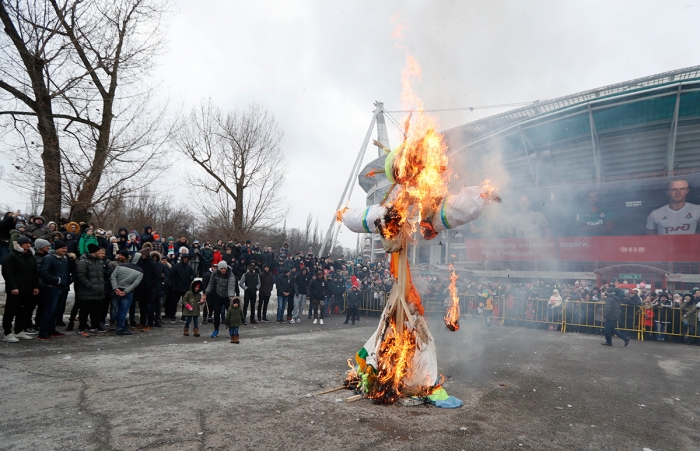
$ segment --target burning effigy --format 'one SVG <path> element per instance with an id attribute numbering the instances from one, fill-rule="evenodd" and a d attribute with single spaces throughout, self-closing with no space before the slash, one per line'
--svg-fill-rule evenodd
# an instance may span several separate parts
<path id="1" fill-rule="evenodd" d="M 415 243 L 414 233 L 419 231 L 426 240 L 432 239 L 441 231 L 462 225 L 479 217 L 486 203 L 493 200 L 499 201 L 497 190 L 486 182 L 480 186 L 465 187 L 455 195 L 449 195 L 450 174 L 448 168 L 447 147 L 433 120 L 425 114 L 420 100 L 412 88 L 412 80 L 420 75 L 420 68 L 412 58 L 408 56 L 408 65 L 404 68 L 402 102 L 413 111 L 403 120 L 405 140 L 386 156 L 385 173 L 392 185 L 382 203 L 361 209 L 344 209 L 336 216 L 351 230 L 358 233 L 378 233 L 381 237 L 384 249 L 390 256 L 390 271 L 395 281 L 380 318 L 378 328 L 356 355 L 354 367 L 349 371 L 347 384 L 381 404 L 392 404 L 401 398 L 426 398 L 441 390 L 437 362 L 435 342 L 428 328 L 419 294 L 412 281 L 408 258 L 408 246 Z M 451 323 L 444 319 L 449 330 L 458 330 L 459 310 L 452 312 Z"/>

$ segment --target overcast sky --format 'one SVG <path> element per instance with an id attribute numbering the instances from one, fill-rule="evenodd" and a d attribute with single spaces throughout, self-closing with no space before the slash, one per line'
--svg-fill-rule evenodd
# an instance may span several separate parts
<path id="1" fill-rule="evenodd" d="M 503 104 L 546 99 L 674 69 L 700 64 L 700 2 L 692 0 L 670 1 L 493 1 L 291 1 L 174 0 L 176 11 L 169 20 L 168 45 L 154 76 L 162 82 L 163 95 L 191 107 L 209 96 L 222 109 L 243 108 L 254 101 L 271 110 L 285 132 L 283 147 L 289 169 L 283 195 L 290 208 L 287 226 L 302 226 L 309 212 L 320 219 L 324 232 L 333 214 L 371 118 L 374 100 L 384 101 L 386 109 L 399 109 L 400 75 L 408 52 L 423 66 L 423 80 L 415 86 L 427 109 Z M 456 126 L 503 110 L 481 110 L 436 115 L 441 128 Z M 339 242 L 354 248 L 355 235 L 343 229 Z M 357 186 L 350 206 L 364 205 L 363 191 Z M 391 38 L 397 23 L 403 24 L 403 39 Z M 392 147 L 398 145 L 397 129 L 390 125 Z M 376 157 L 376 148 L 370 147 L 365 162 Z M 9 187 L 8 180 L 3 180 L 2 191 Z"/>

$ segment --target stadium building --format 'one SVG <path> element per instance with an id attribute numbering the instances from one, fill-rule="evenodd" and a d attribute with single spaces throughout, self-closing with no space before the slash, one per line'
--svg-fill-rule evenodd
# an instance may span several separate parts
<path id="1" fill-rule="evenodd" d="M 480 220 L 445 232 L 432 241 L 421 241 L 412 249 L 410 259 L 416 265 L 430 265 L 439 268 L 451 262 L 459 269 L 489 279 L 528 280 L 532 279 L 587 280 L 628 279 L 628 283 L 643 281 L 658 288 L 669 286 L 683 290 L 699 284 L 700 239 L 694 205 L 700 204 L 700 65 L 624 82 L 533 104 L 443 131 L 449 150 L 450 168 L 454 175 L 451 191 L 489 179 L 500 189 L 505 202 L 491 206 Z M 357 180 L 367 194 L 367 206 L 381 202 L 390 184 L 382 172 L 368 178 L 385 164 L 382 155 L 361 169 Z M 656 219 L 665 223 L 663 227 L 650 219 L 651 212 L 669 204 L 669 185 L 673 181 L 686 181 L 690 187 L 685 199 L 689 212 L 675 222 L 662 213 Z M 366 255 L 372 259 L 385 258 L 378 237 L 365 236 Z M 385 127 L 379 127 L 379 141 L 387 144 Z"/>

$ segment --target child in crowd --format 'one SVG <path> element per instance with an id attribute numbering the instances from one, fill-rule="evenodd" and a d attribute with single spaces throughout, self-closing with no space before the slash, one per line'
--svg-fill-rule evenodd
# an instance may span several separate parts
<path id="1" fill-rule="evenodd" d="M 201 280 L 194 280 L 191 285 L 191 289 L 182 297 L 182 315 L 185 319 L 184 336 L 189 336 L 189 326 L 191 321 L 193 321 L 193 334 L 196 338 L 200 336 L 198 329 L 198 322 L 200 314 L 200 306 L 205 302 L 201 299 L 202 295 L 202 284 Z"/>
<path id="2" fill-rule="evenodd" d="M 237 295 L 231 299 L 231 306 L 228 310 L 226 316 L 226 323 L 229 328 L 229 335 L 232 343 L 239 343 L 239 327 L 243 324 L 244 318 L 244 313 L 241 307 L 240 303 L 240 299 Z"/>

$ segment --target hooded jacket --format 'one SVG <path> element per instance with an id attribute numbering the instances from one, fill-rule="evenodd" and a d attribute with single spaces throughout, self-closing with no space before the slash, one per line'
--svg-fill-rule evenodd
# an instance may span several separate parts
<path id="1" fill-rule="evenodd" d="M 148 225 L 144 227 L 144 233 L 140 235 L 140 240 L 142 246 L 144 242 L 145 243 L 148 242 L 152 242 L 154 239 L 152 233 L 152 227 Z"/>
<path id="2" fill-rule="evenodd" d="M 89 301 L 98 301 L 104 299 L 105 295 L 104 290 L 104 267 L 101 259 L 95 257 L 91 254 L 84 254 L 78 260 L 76 266 L 76 276 L 78 285 L 77 296 L 80 300 Z"/>
<path id="3" fill-rule="evenodd" d="M 273 288 L 274 282 L 274 277 L 271 271 L 267 271 L 263 270 L 259 275 L 260 285 L 260 289 L 259 294 L 262 298 L 262 296 L 270 296 Z"/>
<path id="4" fill-rule="evenodd" d="M 362 295 L 360 291 L 356 289 L 354 290 L 350 290 L 347 294 L 347 307 L 350 308 L 359 308 L 361 304 L 362 299 Z"/>
<path id="5" fill-rule="evenodd" d="M 296 275 L 294 282 L 294 290 L 296 294 L 303 295 L 308 295 L 308 286 L 311 279 L 311 275 L 306 268 L 303 268 L 300 273 Z"/>
<path id="6" fill-rule="evenodd" d="M 28 224 L 26 228 L 25 235 L 34 241 L 37 239 L 44 239 L 50 241 L 52 236 L 52 232 L 45 226 L 45 222 L 46 222 L 42 216 L 38 216 L 34 219 L 42 219 L 42 225 L 32 224 Z"/>
<path id="7" fill-rule="evenodd" d="M 324 300 L 326 296 L 330 296 L 330 291 L 328 286 L 328 282 L 323 275 L 320 279 L 317 275 L 316 278 L 312 279 L 309 284 L 309 297 L 313 300 Z"/>
<path id="8" fill-rule="evenodd" d="M 239 298 L 238 302 L 238 306 L 234 307 L 232 303 L 231 307 L 227 310 L 225 324 L 231 327 L 240 327 L 244 323 L 245 319 L 245 314 L 243 310 Z"/>
<path id="9" fill-rule="evenodd" d="M 200 317 L 200 302 L 202 295 L 202 281 L 198 280 L 194 280 L 190 285 L 190 289 L 182 298 L 182 317 Z M 194 289 L 198 284 L 200 288 L 199 292 L 195 292 Z M 186 306 L 189 304 L 193 310 L 189 310 Z"/>
<path id="10" fill-rule="evenodd" d="M 80 236 L 78 250 L 80 255 L 88 253 L 88 245 L 91 244 L 99 245 L 97 238 L 94 234 L 90 235 L 86 232 Z"/>
<path id="11" fill-rule="evenodd" d="M 126 245 L 128 238 L 128 231 L 127 229 L 122 227 L 118 231 L 117 236 L 116 234 L 117 239 L 117 243 L 119 247 L 119 250 L 126 250 Z"/>
<path id="12" fill-rule="evenodd" d="M 2 275 L 5 281 L 5 292 L 8 293 L 16 289 L 22 294 L 31 293 L 33 289 L 39 288 L 38 272 L 35 258 L 32 249 L 26 252 L 15 242 L 14 247 L 2 260 Z"/>

